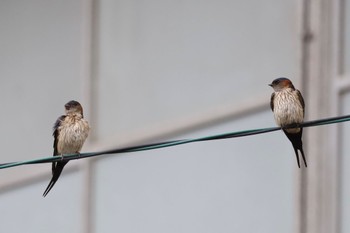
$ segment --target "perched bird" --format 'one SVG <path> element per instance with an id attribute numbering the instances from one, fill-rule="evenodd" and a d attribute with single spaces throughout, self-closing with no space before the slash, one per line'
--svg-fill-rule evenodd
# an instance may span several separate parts
<path id="1" fill-rule="evenodd" d="M 274 117 L 277 125 L 283 128 L 284 127 L 290 125 L 297 125 L 303 122 L 305 110 L 305 104 L 302 96 L 299 90 L 295 89 L 295 88 L 290 80 L 284 77 L 275 79 L 270 85 L 274 90 L 274 94 L 273 92 L 271 96 L 270 106 L 274 114 Z M 303 128 L 292 128 L 288 129 L 282 129 L 292 144 L 296 155 L 297 162 L 300 169 L 300 164 L 299 160 L 298 149 L 300 151 L 306 168 L 307 164 L 305 157 L 302 144 L 302 136 Z"/>
<path id="2" fill-rule="evenodd" d="M 54 150 L 53 155 L 56 156 L 62 156 L 62 159 L 64 154 L 70 154 L 79 153 L 88 135 L 90 127 L 87 121 L 83 117 L 83 109 L 79 102 L 72 100 L 65 104 L 65 115 L 60 116 L 55 123 L 53 129 L 54 142 L 53 146 Z M 52 178 L 45 191 L 43 194 L 44 198 L 48 194 L 58 179 L 64 167 L 68 161 L 61 161 L 57 162 L 52 162 Z"/>

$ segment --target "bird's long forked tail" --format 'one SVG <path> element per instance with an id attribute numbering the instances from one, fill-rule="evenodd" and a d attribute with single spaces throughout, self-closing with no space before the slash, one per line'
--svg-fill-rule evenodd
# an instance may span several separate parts
<path id="1" fill-rule="evenodd" d="M 289 133 L 285 130 L 283 130 L 286 135 L 291 142 L 294 149 L 298 165 L 299 169 L 300 167 L 300 162 L 299 157 L 298 150 L 300 151 L 304 162 L 305 167 L 307 167 L 307 164 L 305 155 L 303 149 L 301 137 L 302 137 L 302 127 L 301 130 L 297 133 Z"/>
<path id="2" fill-rule="evenodd" d="M 300 168 L 300 164 L 298 151 L 298 147 L 297 149 L 293 144 L 293 146 L 295 153 L 298 165 L 299 169 Z M 307 164 L 304 152 L 302 146 L 299 150 L 300 150 L 304 163 L 305 167 L 307 167 Z"/>
<path id="3" fill-rule="evenodd" d="M 57 163 L 54 169 L 53 170 L 53 175 L 51 180 L 43 194 L 43 197 L 45 197 L 53 187 L 59 178 L 61 174 L 63 169 L 67 162 L 57 162 Z"/>

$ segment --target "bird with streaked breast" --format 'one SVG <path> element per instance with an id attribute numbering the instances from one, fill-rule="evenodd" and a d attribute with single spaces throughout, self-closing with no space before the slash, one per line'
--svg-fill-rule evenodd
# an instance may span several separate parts
<path id="1" fill-rule="evenodd" d="M 53 156 L 62 156 L 62 159 L 64 154 L 72 154 L 79 153 L 88 135 L 90 128 L 88 122 L 84 118 L 83 113 L 83 109 L 80 103 L 76 101 L 72 100 L 65 104 L 65 115 L 60 116 L 56 121 L 53 128 L 54 143 L 53 145 L 54 151 Z M 67 161 L 52 162 L 52 178 L 43 195 L 45 197 L 53 187 L 60 176 L 64 166 L 69 162 Z"/>
<path id="2" fill-rule="evenodd" d="M 270 106 L 274 114 L 275 121 L 277 125 L 281 127 L 288 138 L 291 142 L 293 146 L 296 156 L 299 169 L 300 167 L 300 163 L 299 159 L 298 150 L 300 151 L 306 168 L 307 164 L 302 144 L 302 136 L 303 128 L 295 128 L 283 129 L 283 127 L 299 124 L 303 122 L 305 113 L 305 105 L 304 100 L 299 90 L 297 90 L 289 79 L 283 77 L 275 79 L 270 85 L 274 90 L 271 96 Z"/>

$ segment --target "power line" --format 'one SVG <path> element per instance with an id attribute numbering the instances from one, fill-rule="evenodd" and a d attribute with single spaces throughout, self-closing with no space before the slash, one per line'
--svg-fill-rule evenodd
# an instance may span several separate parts
<path id="1" fill-rule="evenodd" d="M 80 159 L 108 154 L 128 153 L 142 151 L 151 150 L 174 146 L 196 142 L 206 141 L 227 139 L 232 138 L 249 136 L 271 132 L 276 131 L 281 129 L 281 127 L 268 127 L 270 128 L 265 128 L 246 130 L 226 133 L 214 135 L 191 139 L 182 139 L 149 144 L 127 147 L 108 150 L 97 152 L 93 152 L 77 154 L 71 154 L 62 156 L 53 156 L 31 160 L 15 162 L 12 162 L 0 164 L 0 169 L 4 169 L 19 166 L 31 164 L 48 163 L 60 161 L 64 160 L 65 161 Z M 326 118 L 318 120 L 309 121 L 284 127 L 284 129 L 291 128 L 308 127 L 312 127 L 338 123 L 350 121 L 350 115 L 341 116 L 330 118 Z"/>

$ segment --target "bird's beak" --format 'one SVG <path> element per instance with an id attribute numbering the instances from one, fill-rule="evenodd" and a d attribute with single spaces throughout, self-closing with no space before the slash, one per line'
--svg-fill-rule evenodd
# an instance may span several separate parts
<path id="1" fill-rule="evenodd" d="M 267 85 L 272 87 L 274 85 L 271 84 L 269 84 Z"/>

